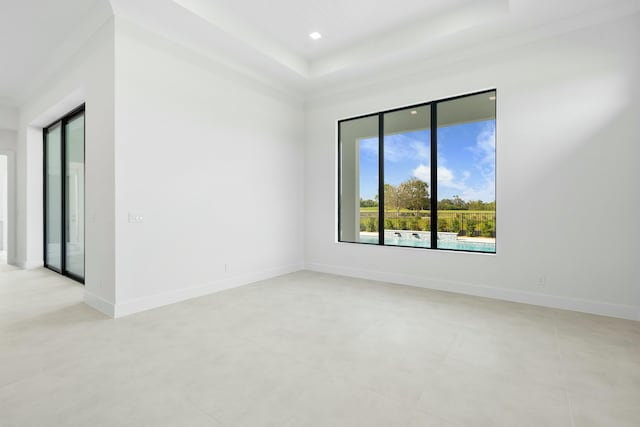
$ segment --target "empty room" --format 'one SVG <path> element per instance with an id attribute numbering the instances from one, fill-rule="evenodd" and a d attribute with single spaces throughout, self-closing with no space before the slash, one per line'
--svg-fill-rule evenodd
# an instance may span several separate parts
<path id="1" fill-rule="evenodd" d="M 640 11 L 639 0 L 323 0 L 0 0 L 0 426 L 160 426 L 637 427 L 640 423 Z"/>

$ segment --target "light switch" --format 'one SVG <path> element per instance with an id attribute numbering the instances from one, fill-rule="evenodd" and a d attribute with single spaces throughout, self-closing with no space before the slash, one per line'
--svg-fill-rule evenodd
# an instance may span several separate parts
<path id="1" fill-rule="evenodd" d="M 144 215 L 139 213 L 131 213 L 131 211 L 128 215 L 128 222 L 131 223 L 140 223 L 144 222 Z"/>

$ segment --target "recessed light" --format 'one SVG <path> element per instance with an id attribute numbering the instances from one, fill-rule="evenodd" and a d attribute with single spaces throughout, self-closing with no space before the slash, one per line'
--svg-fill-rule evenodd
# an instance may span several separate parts
<path id="1" fill-rule="evenodd" d="M 309 34 L 309 37 L 314 40 L 317 40 L 321 38 L 323 36 L 318 32 L 313 32 Z"/>
<path id="2" fill-rule="evenodd" d="M 494 95 L 495 96 L 491 96 L 490 95 L 489 100 L 495 101 L 496 100 L 496 96 Z"/>
<path id="3" fill-rule="evenodd" d="M 412 115 L 417 115 L 417 111 L 415 110 L 413 110 L 409 113 Z"/>

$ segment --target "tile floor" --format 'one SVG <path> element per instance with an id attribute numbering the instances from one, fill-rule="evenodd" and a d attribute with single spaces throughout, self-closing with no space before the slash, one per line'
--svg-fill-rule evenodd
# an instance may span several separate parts
<path id="1" fill-rule="evenodd" d="M 25 272 L 6 265 L 0 268 L 0 426 L 397 426 L 640 427 L 640 323 L 304 271 L 111 321 L 82 303 L 82 286 L 45 270 Z"/>

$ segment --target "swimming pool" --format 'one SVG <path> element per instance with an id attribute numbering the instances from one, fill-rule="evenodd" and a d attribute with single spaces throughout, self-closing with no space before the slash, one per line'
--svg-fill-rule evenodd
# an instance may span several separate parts
<path id="1" fill-rule="evenodd" d="M 438 248 L 443 249 L 472 251 L 494 253 L 496 249 L 495 243 L 483 242 L 463 241 L 447 238 L 441 238 L 438 243 Z M 430 248 L 430 239 L 425 237 L 421 232 L 419 235 L 420 237 L 390 236 L 385 233 L 385 245 L 424 248 Z M 360 242 L 374 244 L 378 243 L 378 235 L 364 235 L 360 234 Z"/>

